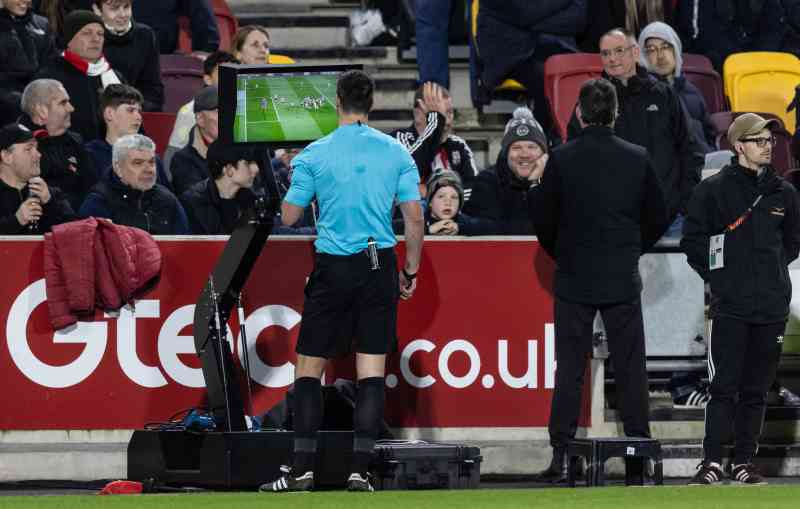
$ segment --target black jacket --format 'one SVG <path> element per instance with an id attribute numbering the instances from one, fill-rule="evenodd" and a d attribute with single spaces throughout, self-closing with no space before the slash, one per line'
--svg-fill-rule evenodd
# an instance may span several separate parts
<path id="1" fill-rule="evenodd" d="M 85 148 L 79 135 L 68 129 L 64 134 L 57 136 L 44 136 L 38 138 L 38 149 L 41 154 L 41 175 L 49 185 L 57 187 L 69 201 L 73 210 L 78 210 L 90 189 L 94 186 L 98 179 L 98 175 L 92 159 Z M 44 126 L 35 125 L 28 115 L 23 115 L 18 121 L 33 131 L 44 130 Z"/>
<path id="2" fill-rule="evenodd" d="M 702 148 L 692 134 L 686 112 L 674 90 L 668 85 L 656 79 L 641 67 L 637 67 L 637 75 L 629 79 L 627 86 L 603 73 L 603 77 L 610 80 L 616 89 L 619 103 L 619 114 L 614 127 L 615 134 L 623 139 L 646 149 L 664 191 L 670 218 L 674 218 L 678 212 L 683 212 L 694 187 L 700 179 L 700 172 L 704 164 L 704 154 Z M 574 138 L 580 131 L 580 126 L 574 113 L 568 127 L 568 138 Z"/>
<path id="3" fill-rule="evenodd" d="M 29 196 L 29 189 L 27 185 L 21 190 L 11 187 L 0 179 L 0 235 L 39 235 L 50 231 L 52 226 L 76 219 L 74 211 L 65 197 L 57 188 L 48 186 L 52 198 L 43 206 L 43 214 L 40 221 L 22 226 L 16 218 L 16 213 L 20 206 Z"/>
<path id="4" fill-rule="evenodd" d="M 631 301 L 637 297 L 642 289 L 638 266 L 639 257 L 653 246 L 668 227 L 666 206 L 662 190 L 645 150 L 616 136 L 610 127 L 589 126 L 575 139 L 553 150 L 544 172 L 541 184 L 531 190 L 531 212 L 540 244 L 556 262 L 555 294 L 566 301 L 599 304 Z"/>
<path id="5" fill-rule="evenodd" d="M 390 135 L 394 137 L 407 149 L 414 159 L 420 174 L 421 182 L 425 183 L 433 172 L 446 168 L 434 164 L 437 160 L 437 155 L 446 155 L 449 169 L 460 175 L 467 199 L 473 182 L 479 171 L 475 163 L 472 151 L 463 139 L 454 135 L 448 136 L 444 143 L 440 142 L 445 125 L 446 119 L 441 113 L 431 111 L 428 115 L 428 125 L 422 134 L 418 133 L 414 125 L 393 131 Z"/>
<path id="6" fill-rule="evenodd" d="M 538 60 L 545 61 L 546 55 L 577 51 L 575 37 L 582 32 L 586 21 L 588 0 L 482 0 L 478 14 L 476 41 L 480 57 L 479 75 L 483 89 L 491 90 L 507 78 L 514 68 L 536 55 Z"/>
<path id="7" fill-rule="evenodd" d="M 78 133 L 85 140 L 91 140 L 102 137 L 100 125 L 102 121 L 100 114 L 100 95 L 102 91 L 102 85 L 100 76 L 90 77 L 76 68 L 62 57 L 58 55 L 37 73 L 36 78 L 45 78 L 54 79 L 61 82 L 70 97 L 70 101 L 76 110 L 71 114 L 72 122 L 72 129 Z M 121 73 L 114 69 L 121 82 L 126 80 Z"/>
<path id="8" fill-rule="evenodd" d="M 761 177 L 733 162 L 717 174 L 703 181 L 696 189 L 689 204 L 689 213 L 685 220 L 681 245 L 691 266 L 705 281 L 710 283 L 712 316 L 725 316 L 754 323 L 772 323 L 786 320 L 792 295 L 791 283 L 787 265 L 797 258 L 800 247 L 800 206 L 795 188 L 776 174 L 772 168 L 766 168 Z M 711 236 L 722 233 L 748 210 L 759 195 L 764 195 L 750 215 L 735 230 L 725 233 L 723 256 L 724 268 L 709 270 L 709 245 Z"/>
<path id="9" fill-rule="evenodd" d="M 529 213 L 528 192 L 531 182 L 517 178 L 508 165 L 506 151 L 501 151 L 498 157 L 496 165 L 480 172 L 474 181 L 471 197 L 464 205 L 463 212 L 474 219 L 473 229 L 473 235 L 534 235 L 534 228 Z"/>
<path id="10" fill-rule="evenodd" d="M 187 214 L 192 234 L 213 235 L 228 235 L 234 230 L 245 211 L 253 206 L 255 195 L 250 189 L 240 189 L 232 199 L 222 199 L 214 181 L 208 178 L 192 186 L 179 197 Z"/>
<path id="11" fill-rule="evenodd" d="M 164 100 L 164 88 L 161 77 L 158 42 L 154 32 L 149 26 L 134 22 L 131 29 L 125 35 L 115 35 L 107 30 L 105 34 L 104 53 L 112 68 L 122 73 L 131 85 L 138 89 L 143 94 L 144 100 L 143 111 L 161 111 Z"/>
<path id="12" fill-rule="evenodd" d="M 704 97 L 697 87 L 683 76 L 679 76 L 674 79 L 672 86 L 677 93 L 688 114 L 688 120 L 690 124 L 690 129 L 695 138 L 699 143 L 704 154 L 713 151 L 716 143 L 714 130 Z"/>
<path id="13" fill-rule="evenodd" d="M 2 126 L 11 121 L 19 114 L 19 104 L 21 93 L 37 71 L 51 58 L 55 51 L 53 40 L 48 28 L 47 20 L 29 10 L 25 16 L 18 18 L 13 16 L 4 8 L 0 8 L 0 97 Z"/>
<path id="14" fill-rule="evenodd" d="M 99 181 L 90 192 L 79 211 L 81 217 L 91 216 L 108 218 L 118 224 L 137 227 L 155 235 L 182 235 L 190 233 L 186 214 L 178 199 L 169 190 L 157 183 L 148 191 L 135 190 L 123 183 L 115 173 L 111 172 L 108 178 Z"/>
<path id="15" fill-rule="evenodd" d="M 752 51 L 779 51 L 787 30 L 787 25 L 781 0 L 679 0 L 674 21 L 674 25 L 682 40 L 684 52 L 704 54 L 709 58 L 717 71 L 721 73 L 725 58 L 734 53 Z"/>
<path id="16" fill-rule="evenodd" d="M 150 0 L 133 2 L 133 17 L 139 22 L 151 26 L 158 36 L 159 47 L 162 54 L 171 54 L 176 51 L 178 40 L 178 17 L 184 15 L 189 17 L 191 25 L 192 49 L 196 51 L 212 52 L 217 50 L 220 42 L 219 33 L 210 0 Z"/>
<path id="17" fill-rule="evenodd" d="M 207 161 L 193 146 L 194 141 L 194 137 L 199 135 L 197 127 L 192 129 L 187 145 L 173 155 L 170 165 L 170 172 L 172 176 L 172 186 L 177 196 L 181 196 L 184 192 L 194 185 L 210 177 Z"/>

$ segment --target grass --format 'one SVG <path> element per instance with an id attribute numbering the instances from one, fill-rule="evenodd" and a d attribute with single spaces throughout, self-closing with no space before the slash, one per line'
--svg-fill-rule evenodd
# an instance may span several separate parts
<path id="1" fill-rule="evenodd" d="M 368 494 L 340 492 L 273 494 L 243 493 L 203 493 L 172 495 L 83 496 L 36 496 L 0 497 L 0 508 L 72 509 L 115 508 L 201 509 L 232 508 L 240 509 L 274 507 L 285 509 L 301 508 L 348 509 L 366 508 L 370 509 L 485 508 L 493 509 L 531 507 L 538 509 L 557 508 L 603 509 L 696 507 L 705 509 L 722 508 L 764 508 L 797 507 L 800 496 L 800 485 L 781 485 L 777 486 L 734 486 L 700 487 L 675 486 L 661 487 L 620 487 L 581 489 L 498 489 L 443 491 L 391 491 Z"/>

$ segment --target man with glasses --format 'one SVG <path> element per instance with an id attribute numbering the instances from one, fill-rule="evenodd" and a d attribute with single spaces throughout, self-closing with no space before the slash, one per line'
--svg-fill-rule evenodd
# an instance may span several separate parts
<path id="1" fill-rule="evenodd" d="M 704 153 L 711 152 L 715 144 L 713 127 L 711 123 L 705 100 L 699 89 L 682 74 L 683 57 L 681 40 L 673 28 L 665 23 L 656 21 L 647 25 L 640 34 L 638 43 L 644 50 L 640 58 L 640 65 L 659 78 L 670 85 L 677 94 L 686 110 L 691 130 L 700 144 Z"/>
<path id="2" fill-rule="evenodd" d="M 707 405 L 703 460 L 690 484 L 704 485 L 717 484 L 722 480 L 722 447 L 734 435 L 734 448 L 730 471 L 731 481 L 746 484 L 764 484 L 764 479 L 751 462 L 758 448 L 764 416 L 766 394 L 775 376 L 781 351 L 792 292 L 787 265 L 796 258 L 800 249 L 800 206 L 795 188 L 777 174 L 770 164 L 775 140 L 770 130 L 778 121 L 765 119 L 751 112 L 737 117 L 726 134 L 737 155 L 719 173 L 698 185 L 690 201 L 681 244 L 690 265 L 710 286 L 712 323 L 708 357 L 711 398 Z"/>
<path id="3" fill-rule="evenodd" d="M 603 65 L 603 77 L 611 81 L 617 92 L 619 107 L 615 127 L 615 134 L 624 140 L 646 148 L 663 189 L 672 226 L 666 231 L 669 236 L 679 236 L 685 208 L 694 187 L 699 180 L 704 160 L 703 152 L 689 126 L 687 115 L 677 95 L 668 85 L 658 80 L 637 64 L 640 57 L 640 49 L 634 36 L 622 28 L 615 28 L 603 35 L 599 43 L 601 57 Z M 568 131 L 568 137 L 573 140 L 582 129 L 574 113 Z"/>

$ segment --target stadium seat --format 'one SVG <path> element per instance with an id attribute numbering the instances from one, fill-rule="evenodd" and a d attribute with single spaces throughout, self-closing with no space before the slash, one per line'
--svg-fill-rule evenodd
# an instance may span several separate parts
<path id="1" fill-rule="evenodd" d="M 602 64 L 599 54 L 589 53 L 577 53 L 550 56 L 545 63 L 545 94 L 548 100 L 559 133 L 565 142 L 567 135 L 567 127 L 576 105 L 579 94 L 580 88 L 586 80 L 600 76 L 602 72 Z"/>
<path id="2" fill-rule="evenodd" d="M 213 0 L 213 11 L 216 20 L 220 38 L 219 49 L 229 51 L 232 39 L 239 27 L 238 21 L 225 0 Z M 178 19 L 179 30 L 178 45 L 178 51 L 182 53 L 188 54 L 192 53 L 191 27 L 189 18 L 181 15 Z"/>
<path id="3" fill-rule="evenodd" d="M 795 187 L 795 188 L 800 189 L 800 169 L 794 168 L 783 174 L 783 177 Z"/>
<path id="4" fill-rule="evenodd" d="M 708 111 L 711 114 L 729 109 L 726 103 L 722 79 L 718 73 L 714 70 L 710 60 L 703 55 L 691 54 L 683 54 L 683 64 L 682 71 L 687 80 L 693 84 L 699 89 L 705 100 Z"/>
<path id="5" fill-rule="evenodd" d="M 273 65 L 281 65 L 294 64 L 297 62 L 290 57 L 285 55 L 275 54 L 270 52 L 267 63 Z"/>
<path id="6" fill-rule="evenodd" d="M 800 59 L 790 53 L 770 52 L 747 52 L 730 55 L 724 62 L 723 73 L 725 91 L 733 111 L 763 111 L 773 113 L 782 119 L 788 131 L 792 133 L 796 130 L 794 114 L 785 112 L 795 94 L 795 87 L 800 81 Z"/>
<path id="7" fill-rule="evenodd" d="M 157 154 L 162 157 L 168 145 L 169 140 L 177 115 L 174 113 L 152 112 L 142 112 L 143 127 L 145 134 L 155 142 Z"/>
<path id="8" fill-rule="evenodd" d="M 162 80 L 164 85 L 165 101 L 163 111 L 169 113 L 176 113 L 181 106 L 192 99 L 196 91 L 204 86 L 203 77 L 203 62 L 196 58 L 179 54 L 161 55 L 160 59 Z"/>

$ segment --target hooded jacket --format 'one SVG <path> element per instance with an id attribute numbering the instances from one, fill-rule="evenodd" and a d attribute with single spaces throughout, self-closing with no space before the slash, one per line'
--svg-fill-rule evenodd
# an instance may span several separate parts
<path id="1" fill-rule="evenodd" d="M 676 32 L 667 23 L 654 22 L 647 25 L 642 31 L 637 42 L 641 48 L 640 59 L 640 64 L 658 78 L 672 86 L 689 115 L 690 128 L 695 137 L 701 145 L 704 153 L 711 152 L 715 144 L 714 133 L 704 97 L 694 84 L 687 80 L 683 73 L 683 54 L 682 43 Z M 644 50 L 649 38 L 659 38 L 672 46 L 675 60 L 675 70 L 671 81 L 666 77 L 657 75 L 650 65 Z"/>
<path id="2" fill-rule="evenodd" d="M 164 103 L 164 87 L 161 76 L 158 41 L 154 32 L 149 26 L 140 23 L 132 22 L 131 29 L 123 35 L 117 35 L 106 29 L 104 47 L 104 53 L 111 66 L 122 73 L 131 85 L 138 89 L 144 97 L 143 111 L 161 111 Z"/>
<path id="3" fill-rule="evenodd" d="M 663 188 L 670 218 L 674 218 L 679 212 L 683 212 L 694 187 L 700 179 L 700 171 L 704 164 L 704 155 L 701 147 L 691 132 L 686 112 L 674 90 L 647 73 L 645 69 L 637 66 L 637 74 L 629 79 L 627 85 L 603 72 L 603 77 L 609 80 L 616 88 L 619 106 L 619 114 L 614 127 L 615 134 L 624 140 L 641 146 L 647 149 L 655 171 Z M 573 139 L 582 130 L 574 112 L 568 127 L 568 138 Z"/>
<path id="4" fill-rule="evenodd" d="M 710 283 L 712 316 L 724 316 L 753 323 L 773 323 L 787 320 L 792 293 L 788 264 L 798 257 L 800 249 L 800 203 L 795 188 L 776 174 L 772 167 L 766 167 L 760 176 L 738 164 L 735 158 L 717 174 L 700 183 L 693 194 L 684 224 L 681 245 L 691 266 L 706 282 Z M 724 268 L 709 270 L 710 237 L 725 232 L 723 259 Z M 753 204 L 759 195 L 763 196 L 742 223 L 732 231 L 724 232 L 729 225 L 733 225 Z"/>

